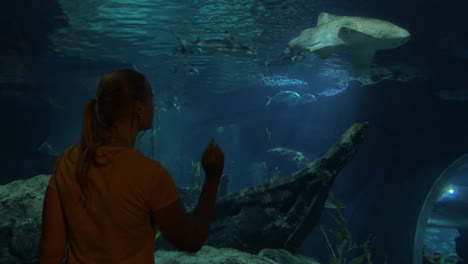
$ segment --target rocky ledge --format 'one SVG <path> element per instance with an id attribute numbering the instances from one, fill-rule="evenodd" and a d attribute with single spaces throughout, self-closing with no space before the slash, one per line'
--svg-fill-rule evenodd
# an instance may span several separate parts
<path id="1" fill-rule="evenodd" d="M 333 146 L 321 157 L 309 163 L 302 169 L 286 177 L 282 177 L 272 182 L 222 196 L 218 200 L 209 236 L 202 250 L 194 254 L 166 251 L 172 247 L 163 237 L 158 240 L 158 263 L 229 263 L 299 263 L 305 264 L 316 263 L 313 259 L 290 254 L 298 248 L 317 223 L 326 203 L 329 190 L 337 175 L 354 156 L 364 138 L 367 123 L 355 123 L 350 126 Z M 40 236 L 43 199 L 51 175 L 39 175 L 26 180 L 19 180 L 0 186 L 0 263 L 36 263 L 37 252 Z M 226 256 L 222 258 L 205 258 L 210 255 Z M 251 258 L 250 262 L 241 261 L 247 258 Z M 235 257 L 243 254 L 243 258 Z M 171 260 L 171 256 L 178 259 Z"/>

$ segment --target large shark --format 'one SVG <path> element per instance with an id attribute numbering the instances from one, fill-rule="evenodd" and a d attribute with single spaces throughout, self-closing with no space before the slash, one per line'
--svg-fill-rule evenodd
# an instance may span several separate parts
<path id="1" fill-rule="evenodd" d="M 181 45 L 179 52 L 183 54 L 195 54 L 200 53 L 204 50 L 215 52 L 219 52 L 235 56 L 248 57 L 254 57 L 258 54 L 254 48 L 244 45 L 237 40 L 226 30 L 224 34 L 224 39 L 217 39 L 199 40 L 192 42 L 190 42 L 183 38 L 175 32 L 171 31 L 174 36 L 180 41 Z"/>
<path id="2" fill-rule="evenodd" d="M 381 20 L 369 18 L 348 16 L 338 16 L 324 13 L 319 14 L 316 27 L 305 29 L 295 38 L 289 42 L 290 55 L 295 56 L 306 50 L 313 52 L 323 59 L 328 58 L 331 54 L 339 52 L 349 53 L 352 57 L 353 63 L 358 70 L 364 70 L 369 68 L 377 50 L 393 49 L 399 47 L 407 42 L 410 38 L 410 33 L 406 30 L 389 22 Z"/>

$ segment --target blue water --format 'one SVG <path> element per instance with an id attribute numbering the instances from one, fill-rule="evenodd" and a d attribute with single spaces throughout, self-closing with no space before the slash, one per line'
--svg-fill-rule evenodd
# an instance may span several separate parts
<path id="1" fill-rule="evenodd" d="M 134 69 L 145 74 L 156 94 L 155 137 L 148 130 L 137 147 L 142 153 L 160 161 L 170 172 L 178 186 L 185 186 L 192 181 L 191 161 L 197 161 L 209 139 L 214 136 L 226 154 L 225 172 L 232 176 L 228 191 L 233 192 L 264 182 L 278 168 L 282 177 L 294 171 L 289 159 L 271 162 L 268 150 L 280 147 L 300 152 L 310 160 L 322 156 L 353 122 L 369 121 L 369 127 L 365 140 L 355 159 L 343 169 L 331 188 L 338 200 L 347 207 L 343 210 L 354 239 L 363 243 L 370 232 L 377 236 L 374 247 L 375 263 L 382 263 L 386 255 L 391 263 L 413 263 L 414 234 L 422 203 L 435 180 L 450 163 L 468 151 L 468 109 L 466 75 L 466 48 L 468 41 L 465 27 L 463 3 L 440 3 L 436 1 L 311 1 L 307 0 L 269 1 L 180 0 L 174 1 L 47 1 L 41 4 L 28 0 L 24 3 L 5 3 L 1 14 L 8 22 L 1 23 L 0 76 L 2 119 L 2 184 L 52 171 L 55 158 L 37 150 L 45 141 L 59 152 L 79 141 L 83 107 L 95 94 L 100 78 L 109 71 L 124 68 Z M 326 59 L 305 51 L 303 61 L 281 65 L 272 62 L 288 50 L 288 43 L 304 29 L 314 27 L 321 12 L 345 16 L 360 16 L 386 20 L 407 29 L 412 36 L 409 42 L 396 49 L 376 51 L 372 74 L 361 74 L 354 68 L 350 54 L 337 52 Z M 189 41 L 222 39 L 227 29 L 239 43 L 256 49 L 259 55 L 250 57 L 203 50 L 193 54 L 179 54 L 181 42 L 170 32 L 175 32 Z M 297 252 L 327 263 L 331 253 L 319 229 L 315 228 Z M 426 243 L 430 252 L 438 250 L 444 254 L 454 253 L 453 240 L 458 231 L 445 229 L 436 234 L 428 231 Z M 283 91 L 314 95 L 316 101 L 299 104 L 280 103 L 266 106 L 268 99 Z M 332 227 L 333 221 L 325 211 L 319 224 Z M 466 184 L 466 176 L 460 176 L 462 184 Z"/>

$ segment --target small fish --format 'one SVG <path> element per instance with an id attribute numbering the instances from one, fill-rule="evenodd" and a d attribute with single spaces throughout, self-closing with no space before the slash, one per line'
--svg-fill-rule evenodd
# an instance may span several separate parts
<path id="1" fill-rule="evenodd" d="M 267 97 L 268 99 L 266 105 L 267 106 L 268 106 L 273 103 L 275 104 L 279 104 L 296 105 L 299 101 L 301 97 L 298 93 L 291 91 L 282 91 L 271 97 Z"/>
<path id="2" fill-rule="evenodd" d="M 257 52 L 254 48 L 244 45 L 232 37 L 232 35 L 226 30 L 224 34 L 224 39 L 219 39 L 197 40 L 193 42 L 189 42 L 173 31 L 170 32 L 178 39 L 182 46 L 177 50 L 181 53 L 185 55 L 195 55 L 200 53 L 204 50 L 224 53 L 229 55 L 238 56 L 242 56 L 253 57 L 257 55 Z"/>
<path id="3" fill-rule="evenodd" d="M 190 66 L 188 66 L 185 73 L 186 76 L 199 76 L 199 74 L 200 74 L 198 69 L 194 67 Z"/>
<path id="4" fill-rule="evenodd" d="M 307 93 L 302 95 L 302 96 L 295 92 L 291 91 L 282 91 L 272 97 L 268 97 L 268 102 L 267 100 L 266 106 L 267 106 L 273 103 L 278 104 L 285 104 L 290 106 L 308 104 L 314 102 L 316 102 L 316 98 L 314 95 L 310 94 Z"/>
<path id="5" fill-rule="evenodd" d="M 287 50 L 281 53 L 276 59 L 269 61 L 265 61 L 265 63 L 266 71 L 269 72 L 270 68 L 270 66 L 284 66 L 293 64 L 298 63 L 304 60 L 305 56 L 302 54 L 291 55 L 291 54 L 288 49 Z"/>
<path id="6" fill-rule="evenodd" d="M 343 90 L 338 89 L 334 88 L 330 88 L 332 89 L 328 89 L 323 91 L 318 94 L 318 95 L 323 96 L 334 96 L 341 93 Z"/>
<path id="7" fill-rule="evenodd" d="M 323 96 L 334 96 L 343 92 L 348 88 L 348 83 L 343 83 L 341 82 L 336 85 L 336 88 L 333 88 L 327 89 L 319 93 L 318 95 Z"/>
<path id="8" fill-rule="evenodd" d="M 180 73 L 186 77 L 190 77 L 199 76 L 200 74 L 199 70 L 196 68 L 185 63 L 185 64 L 178 66 L 174 65 L 170 66 L 169 70 L 173 73 L 176 74 L 176 73 Z"/>
<path id="9" fill-rule="evenodd" d="M 301 97 L 301 104 L 305 104 L 310 103 L 318 101 L 317 100 L 315 96 L 311 94 L 303 94 Z"/>

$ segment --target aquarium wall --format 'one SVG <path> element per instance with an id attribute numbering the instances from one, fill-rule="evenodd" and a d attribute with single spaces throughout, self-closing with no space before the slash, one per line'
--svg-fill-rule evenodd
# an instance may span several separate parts
<path id="1" fill-rule="evenodd" d="M 154 127 L 138 133 L 133 147 L 149 159 L 159 162 L 170 174 L 183 198 L 187 211 L 192 210 L 206 178 L 200 163 L 202 153 L 211 138 L 215 138 L 225 154 L 222 189 L 217 200 L 216 228 L 205 245 L 215 247 L 220 256 L 232 256 L 224 248 L 233 248 L 256 258 L 285 253 L 299 262 L 303 255 L 319 263 L 349 263 L 353 258 L 358 263 L 419 264 L 439 251 L 451 263 L 467 263 L 457 252 L 457 237 L 467 237 L 442 213 L 453 205 L 446 200 L 467 188 L 466 173 L 451 174 L 451 164 L 468 153 L 468 88 L 467 84 L 468 50 L 464 2 L 456 1 L 449 4 L 438 1 L 296 0 L 197 0 L 155 1 L 97 0 L 22 0 L 5 2 L 0 10 L 0 133 L 2 140 L 0 151 L 0 263 L 31 263 L 35 261 L 42 221 L 42 205 L 45 191 L 57 160 L 67 148 L 80 141 L 85 104 L 95 97 L 101 78 L 112 70 L 127 69 L 144 74 L 154 92 Z M 161 237 L 156 240 L 156 263 L 174 249 Z M 232 222 L 241 221 L 252 224 L 237 225 Z M 276 250 L 265 254 L 264 248 Z M 343 245 L 352 246 L 348 253 Z"/>

